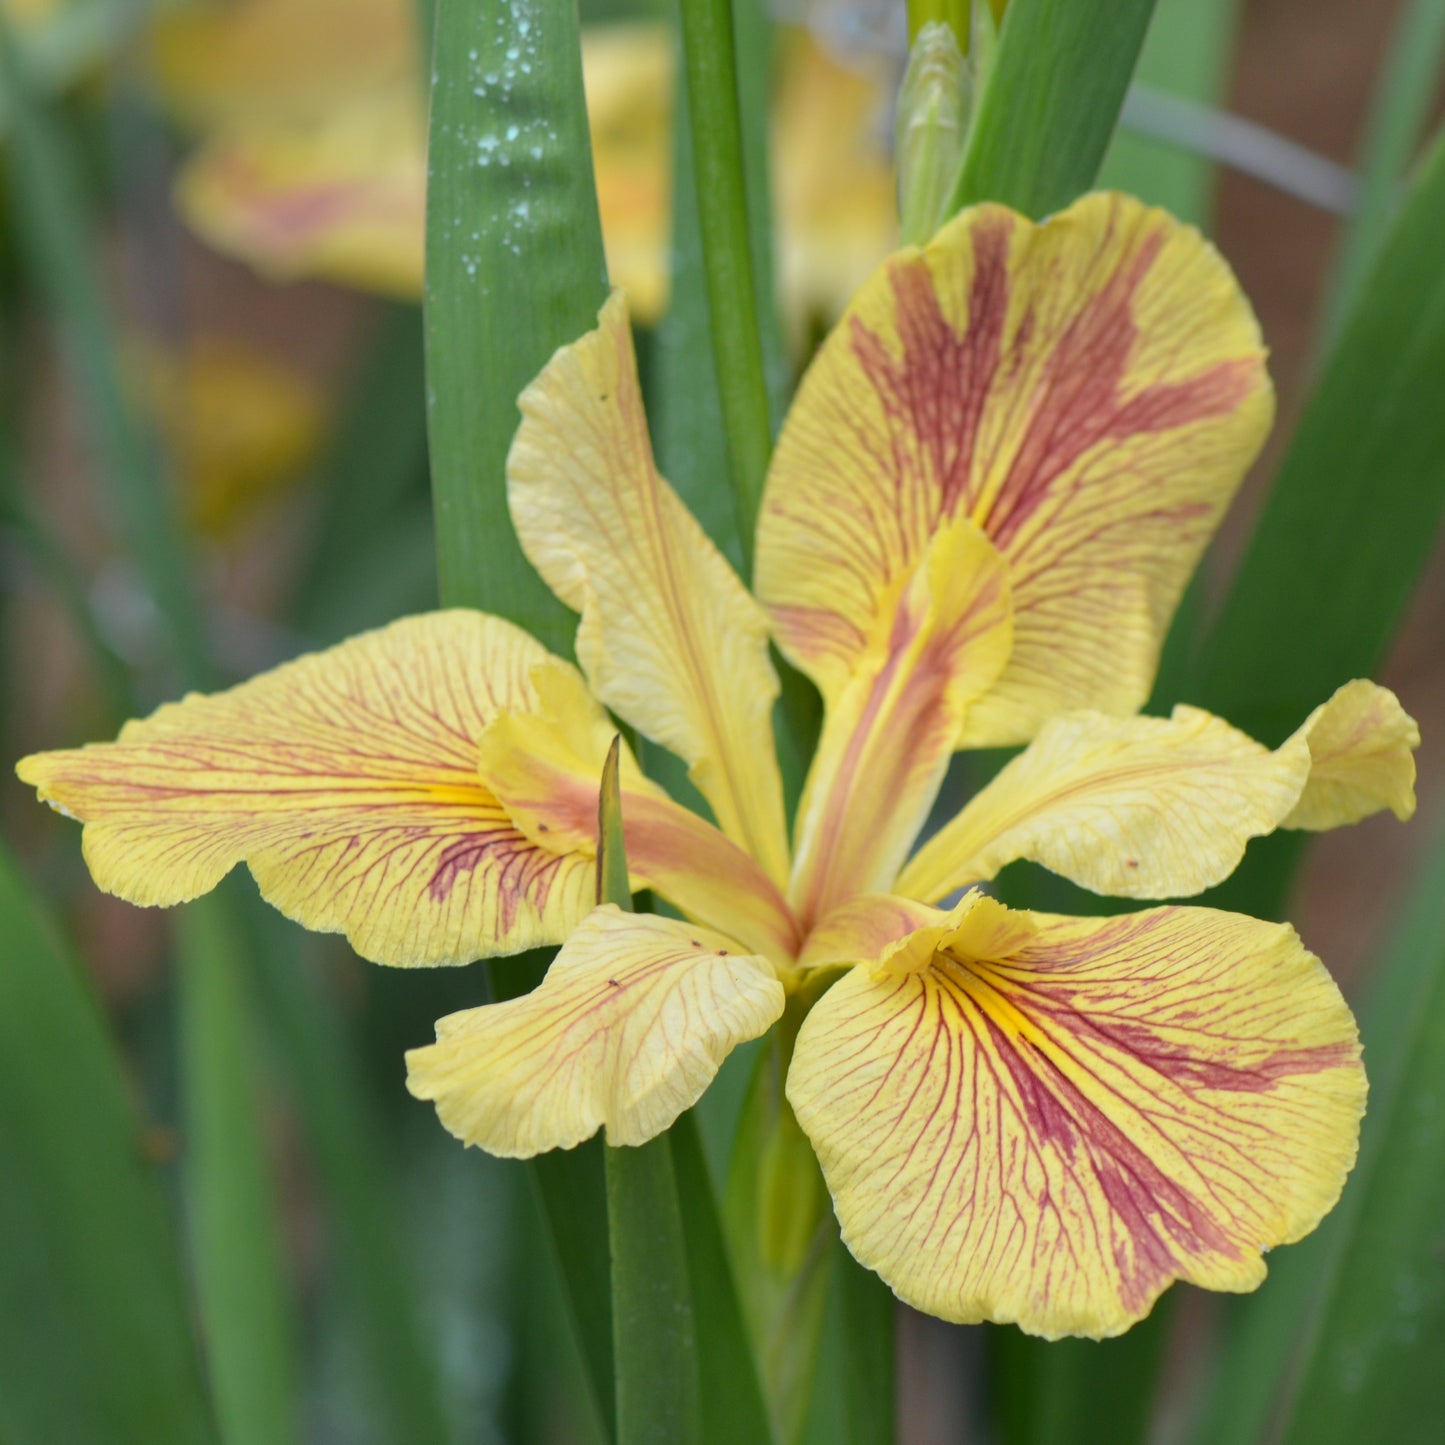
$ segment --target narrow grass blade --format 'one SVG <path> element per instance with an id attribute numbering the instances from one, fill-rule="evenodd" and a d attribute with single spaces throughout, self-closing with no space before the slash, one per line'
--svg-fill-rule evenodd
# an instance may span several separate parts
<path id="1" fill-rule="evenodd" d="M 1321 333 L 1327 348 L 1357 299 L 1384 244 L 1399 201 L 1399 193 L 1437 93 L 1445 50 L 1445 0 L 1408 0 L 1396 22 L 1387 56 L 1373 92 L 1360 165 L 1362 184 L 1355 209 L 1347 223 L 1327 293 Z"/>
<path id="2" fill-rule="evenodd" d="M 283 1282 L 286 1269 L 265 1142 L 260 1122 L 252 1011 L 228 912 L 217 897 L 195 901 L 179 915 L 177 959 L 182 1089 L 185 1113 L 184 1178 L 196 1277 L 222 1439 L 229 1445 L 279 1445 L 300 1439 L 293 1310 Z"/>
<path id="3" fill-rule="evenodd" d="M 756 523 L 772 444 L 772 418 L 758 314 L 759 303 L 739 97 L 739 75 L 732 0 L 680 0 L 687 101 L 711 340 L 730 471 L 738 541 L 746 565 L 750 568 Z"/>
<path id="4" fill-rule="evenodd" d="M 1108 148 L 1153 10 L 1154 0 L 1010 0 L 1001 30 L 993 73 L 978 105 L 952 207 L 955 211 L 984 200 L 999 201 L 1036 218 L 1055 211 L 1091 187 Z"/>
<path id="5" fill-rule="evenodd" d="M 1438 1259 L 1439 1221 L 1445 1206 L 1445 1142 L 1438 1133 L 1445 1018 L 1445 844 L 1437 841 L 1389 942 L 1360 1023 L 1371 1088 L 1359 1159 L 1339 1204 L 1310 1238 L 1271 1257 L 1270 1278 L 1257 1294 L 1232 1305 L 1212 1387 L 1192 1439 L 1199 1445 L 1226 1439 L 1248 1445 L 1269 1441 L 1437 1440 L 1442 1419 L 1432 1369 L 1445 1341 L 1445 1290 Z"/>
<path id="6" fill-rule="evenodd" d="M 82 187 L 80 168 L 68 138 L 33 86 L 24 55 L 0 12 L 0 83 L 11 98 L 12 142 L 7 170 L 21 251 L 27 271 L 62 338 L 67 365 L 87 419 L 98 462 L 108 477 L 125 529 L 126 540 L 165 619 L 176 658 L 189 683 L 199 685 L 211 676 L 201 612 L 195 607 L 186 555 L 157 458 L 128 406 L 97 269 L 89 252 L 97 231 Z"/>
<path id="7" fill-rule="evenodd" d="M 202 1381 L 175 1230 L 112 1043 L 89 988 L 7 852 L 0 851 L 0 1179 L 0 1319 L 0 1437 L 17 1442 L 134 1440 L 153 1445 L 203 1445 L 216 1436 Z"/>
<path id="8" fill-rule="evenodd" d="M 659 466 L 735 568 L 742 568 L 743 553 L 729 475 L 727 445 L 714 358 L 685 67 L 680 67 L 674 143 L 671 300 L 656 335 L 648 396 Z M 768 118 L 771 108 L 771 24 L 757 0 L 738 0 L 733 13 L 740 100 L 741 148 L 764 370 L 773 422 L 781 416 L 787 369 L 774 288 L 768 158 Z"/>

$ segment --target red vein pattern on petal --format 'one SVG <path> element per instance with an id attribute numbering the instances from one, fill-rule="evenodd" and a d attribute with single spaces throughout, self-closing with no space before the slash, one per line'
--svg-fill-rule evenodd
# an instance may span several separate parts
<path id="1" fill-rule="evenodd" d="M 949 1320 L 1012 1322 L 1043 1336 L 1117 1334 L 1142 1317 L 1173 1278 L 1223 1290 L 1252 1290 L 1264 1277 L 1263 1250 L 1307 1234 L 1334 1202 L 1353 1161 L 1365 1089 L 1353 1019 L 1325 971 L 1287 927 L 1201 909 L 1166 908 L 1106 921 L 1029 915 L 1038 930 L 1004 961 L 970 959 L 955 945 L 921 970 L 879 977 L 857 968 L 825 995 L 802 1026 L 788 1084 L 788 1097 L 820 1156 L 849 1248 L 912 1305 Z"/>
<path id="2" fill-rule="evenodd" d="M 116 742 L 27 757 L 16 770 L 48 802 L 85 823 L 84 854 L 99 887 L 141 905 L 172 905 L 207 892 L 244 859 L 267 900 L 309 929 L 344 932 L 363 956 L 395 965 L 459 963 L 561 940 L 590 907 L 594 885 L 586 856 L 536 848 L 515 826 L 476 772 L 477 740 L 494 717 L 538 707 L 532 672 L 551 654 L 513 624 L 478 613 L 451 611 L 410 618 L 285 665 L 223 693 L 191 696 L 125 726 Z"/>
<path id="3" fill-rule="evenodd" d="M 831 697 L 868 643 L 880 599 L 913 567 L 943 520 L 965 514 L 983 530 L 1009 563 L 1015 609 L 1014 655 L 998 685 L 966 719 L 963 738 L 970 746 L 1025 741 L 1045 717 L 1067 706 L 1131 712 L 1146 696 L 1163 634 L 1194 562 L 1267 432 L 1273 408 L 1257 326 L 1228 269 L 1198 233 L 1126 197 L 1095 194 L 1038 227 L 997 205 L 964 212 L 924 249 L 899 252 L 867 283 L 805 377 L 776 452 L 759 531 L 757 592 L 772 613 L 781 647 Z"/>

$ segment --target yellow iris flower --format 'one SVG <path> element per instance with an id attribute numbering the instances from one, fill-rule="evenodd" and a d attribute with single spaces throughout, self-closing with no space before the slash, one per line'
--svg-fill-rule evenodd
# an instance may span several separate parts
<path id="1" fill-rule="evenodd" d="M 1041 1336 L 1115 1334 L 1142 1316 L 1172 1279 L 1247 1291 L 1264 1278 L 1263 1251 L 1309 1232 L 1336 1200 L 1353 1159 L 1366 1088 L 1354 1020 L 1327 973 L 1289 927 L 1204 908 L 1169 906 L 1103 919 L 1012 912 L 978 889 L 1011 859 L 1030 858 L 1096 892 L 1146 900 L 1193 895 L 1229 875 L 1252 836 L 1413 810 L 1415 726 L 1383 688 L 1349 682 L 1273 751 L 1200 710 L 1139 717 L 1178 595 L 1273 419 L 1258 325 L 1224 262 L 1197 232 L 1127 197 L 1097 193 L 1041 225 L 991 204 L 962 213 L 927 246 L 895 253 L 863 287 L 807 372 L 776 449 L 758 526 L 753 596 L 654 468 L 623 295 L 525 391 L 506 482 L 521 547 L 558 596 L 581 615 L 574 668 L 503 619 L 459 610 L 402 620 L 213 696 L 192 696 L 127 725 L 116 742 L 25 758 L 19 775 L 84 825 L 84 852 L 98 885 L 140 904 L 176 904 L 206 891 L 244 859 L 268 900 L 309 928 L 344 932 L 366 957 L 396 965 L 457 964 L 544 944 L 563 945 L 535 993 L 442 1019 L 436 1043 L 409 1054 L 410 1086 L 461 1139 L 508 1157 L 573 1145 L 603 1127 L 613 1145 L 647 1141 L 697 1101 L 728 1051 L 810 998 L 787 1076 L 787 1097 L 817 1153 L 849 1248 L 911 1304 L 946 1319 L 1012 1321 Z M 623 756 L 621 808 L 633 886 L 654 889 L 684 920 L 593 906 L 598 779 L 615 730 L 606 709 L 685 760 L 713 819 L 679 806 Z M 821 689 L 826 718 L 790 840 L 773 742 L 770 640 Z M 955 749 L 1029 745 L 926 843 L 915 847 Z"/>
<path id="2" fill-rule="evenodd" d="M 422 293 L 426 163 L 426 103 L 411 0 L 248 0 L 226 8 L 205 7 L 166 18 L 159 34 L 160 69 L 171 102 L 205 137 L 179 175 L 176 199 L 188 223 L 209 242 L 279 280 L 318 277 L 413 299 Z M 894 188 L 886 125 L 888 61 L 874 56 L 854 70 L 828 57 L 805 32 L 785 32 L 780 45 L 773 151 L 779 286 L 790 334 L 801 339 L 813 317 L 831 318 L 897 240 Z M 581 42 L 596 184 L 610 276 L 628 293 L 635 318 L 650 325 L 665 311 L 670 289 L 672 126 L 676 40 L 668 25 L 646 22 L 587 27 Z"/>

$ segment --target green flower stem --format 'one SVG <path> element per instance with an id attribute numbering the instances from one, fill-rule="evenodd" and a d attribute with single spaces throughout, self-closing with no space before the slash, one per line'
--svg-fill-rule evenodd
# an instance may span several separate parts
<path id="1" fill-rule="evenodd" d="M 772 443 L 771 422 L 750 240 L 731 0 L 681 0 L 680 8 L 692 144 L 712 342 L 729 457 L 739 538 L 747 572 L 751 567 L 755 530 Z"/>

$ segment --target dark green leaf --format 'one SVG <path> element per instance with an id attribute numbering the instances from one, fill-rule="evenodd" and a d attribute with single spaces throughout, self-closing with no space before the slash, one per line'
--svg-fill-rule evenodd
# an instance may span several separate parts
<path id="1" fill-rule="evenodd" d="M 717 1200 L 695 1116 L 691 1111 L 680 1118 L 670 1130 L 677 1190 L 686 1237 L 692 1297 L 706 1306 L 695 1311 L 704 1445 L 730 1445 L 740 1441 L 768 1445 L 772 1437 L 758 1374 L 747 1335 L 717 1206 Z"/>
<path id="2" fill-rule="evenodd" d="M 382 1132 L 367 1105 L 368 1084 L 338 1018 L 307 975 L 293 926 L 258 903 L 240 916 L 246 924 L 248 979 L 287 1075 L 323 1200 L 338 1289 L 361 1342 L 369 1392 L 367 1397 L 378 1438 L 402 1445 L 420 1439 L 443 1445 L 453 1434 L 443 1408 L 436 1361 L 422 1329 L 416 1287 L 407 1274 L 406 1254 L 397 1246 L 400 1214 L 377 1142 Z"/>
<path id="3" fill-rule="evenodd" d="M 234 939 L 232 916 L 218 897 L 193 902 L 179 915 L 177 977 L 185 1134 L 184 1175 L 196 1278 L 217 1412 L 225 1445 L 280 1445 L 300 1438 L 294 1331 L 273 1177 L 260 1124 L 251 1008 Z"/>
<path id="4" fill-rule="evenodd" d="M 106 1441 L 145 1441 L 149 1445 L 193 1445 L 216 1438 L 202 1384 L 174 1229 L 112 1045 L 89 988 L 49 922 L 40 915 L 8 854 L 0 850 L 0 1179 L 0 1319 L 0 1434 L 10 1441 L 82 1445 Z"/>
<path id="5" fill-rule="evenodd" d="M 1011 0 L 1002 26 L 992 75 L 978 102 L 952 210 L 987 200 L 1002 202 L 1036 218 L 1061 208 L 1092 186 L 1112 136 L 1153 9 L 1154 0 Z"/>

